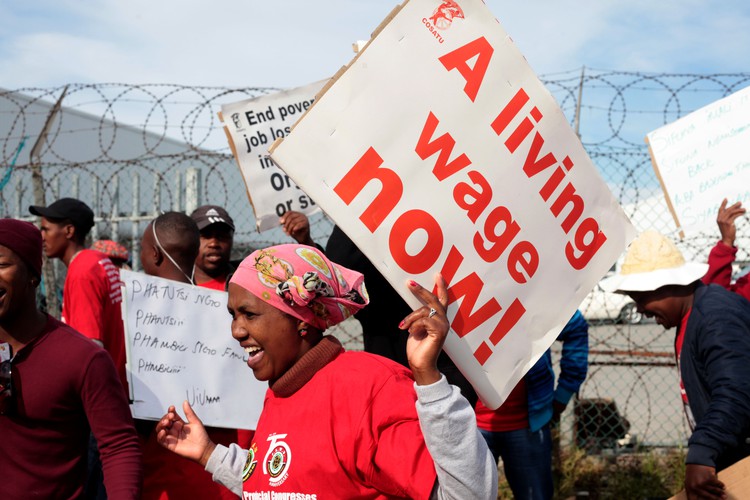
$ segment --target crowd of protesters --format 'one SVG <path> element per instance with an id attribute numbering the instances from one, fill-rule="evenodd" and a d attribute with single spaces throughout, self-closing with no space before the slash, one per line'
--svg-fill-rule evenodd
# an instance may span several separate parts
<path id="1" fill-rule="evenodd" d="M 256 429 L 222 429 L 205 426 L 188 403 L 169 407 L 161 421 L 133 420 L 129 409 L 119 271 L 130 266 L 131 253 L 116 241 L 102 240 L 86 249 L 85 240 L 94 223 L 93 211 L 80 200 L 65 197 L 47 206 L 31 206 L 30 213 L 40 218 L 39 226 L 13 219 L 0 219 L 0 469 L 6 474 L 0 488 L 1 498 L 271 498 L 272 492 L 286 492 L 286 498 L 496 498 L 500 459 L 515 499 L 552 499 L 551 429 L 586 377 L 588 364 L 588 324 L 577 310 L 558 337 L 563 347 L 557 384 L 549 349 L 514 388 L 498 410 L 488 409 L 442 347 L 449 330 L 447 285 L 438 274 L 434 284 L 411 281 L 405 286 L 423 305 L 413 311 L 345 232 L 336 226 L 324 247 L 315 242 L 306 216 L 290 211 L 279 220 L 282 228 L 296 243 L 255 250 L 236 266 L 230 261 L 235 225 L 225 208 L 207 204 L 188 214 L 167 211 L 150 222 L 143 232 L 139 259 L 145 274 L 226 292 L 232 325 L 230 334 L 246 352 L 254 377 L 269 384 Z M 730 282 L 735 255 L 736 220 L 746 213 L 741 204 L 722 202 L 717 218 L 721 238 L 711 250 L 708 264 L 687 262 L 669 237 L 645 230 L 628 248 L 620 272 L 601 283 L 604 289 L 631 296 L 640 312 L 667 329 L 676 328 L 675 345 L 681 400 L 692 431 L 687 448 L 685 487 L 688 498 L 723 498 L 726 490 L 716 473 L 750 454 L 750 278 Z M 35 300 L 41 279 L 43 254 L 66 265 L 61 322 L 41 311 Z M 325 330 L 353 315 L 362 325 L 365 352 L 348 352 Z"/>

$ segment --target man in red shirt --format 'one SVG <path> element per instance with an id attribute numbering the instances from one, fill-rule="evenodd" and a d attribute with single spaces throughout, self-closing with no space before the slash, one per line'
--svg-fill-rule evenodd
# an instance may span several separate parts
<path id="1" fill-rule="evenodd" d="M 136 499 L 140 497 L 142 470 L 140 451 L 127 400 L 110 357 L 106 352 L 70 327 L 43 313 L 36 307 L 35 294 L 40 280 L 42 256 L 42 238 L 38 229 L 28 223 L 12 219 L 0 219 L 0 352 L 4 353 L 0 381 L 0 466 L 4 479 L 0 484 L 0 498 L 79 498 L 83 495 L 87 468 L 86 458 L 90 432 L 99 444 L 107 493 L 110 499 Z"/>
<path id="2" fill-rule="evenodd" d="M 235 227 L 232 219 L 223 207 L 212 205 L 204 205 L 192 212 L 191 217 L 195 222 L 200 232 L 200 247 L 198 256 L 195 261 L 195 284 L 207 288 L 224 291 L 226 281 L 231 271 L 230 261 Z"/>
<path id="3" fill-rule="evenodd" d="M 728 206 L 728 200 L 724 198 L 717 215 L 717 224 L 720 230 L 721 238 L 711 250 L 708 259 L 709 270 L 701 280 L 706 284 L 715 283 L 750 300 L 750 275 L 746 274 L 738 279 L 735 283 L 731 283 L 732 266 L 738 250 L 735 245 L 736 231 L 735 220 L 746 213 L 746 209 L 742 207 L 741 201 Z"/>
<path id="4" fill-rule="evenodd" d="M 46 207 L 29 206 L 30 213 L 41 217 L 41 229 L 44 251 L 48 258 L 58 258 L 68 267 L 63 292 L 62 321 L 105 348 L 113 359 L 122 383 L 126 388 L 124 332 L 120 304 L 122 300 L 120 286 L 119 272 L 106 255 L 85 248 L 85 238 L 94 224 L 93 211 L 82 201 L 71 198 L 63 198 Z"/>

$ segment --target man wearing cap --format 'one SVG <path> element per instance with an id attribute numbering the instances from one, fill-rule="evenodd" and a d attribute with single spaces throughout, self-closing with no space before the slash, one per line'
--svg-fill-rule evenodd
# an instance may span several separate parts
<path id="1" fill-rule="evenodd" d="M 31 224 L 13 219 L 0 219 L 0 351 L 13 356 L 3 362 L 0 379 L 0 470 L 4 479 L 0 482 L 0 498 L 81 498 L 87 471 L 86 459 L 90 431 L 98 441 L 104 466 L 104 481 L 109 499 L 135 499 L 140 497 L 142 471 L 140 451 L 127 400 L 111 358 L 104 350 L 71 328 L 36 308 L 36 290 L 40 280 L 42 260 L 42 238 L 38 229 Z"/>
<path id="2" fill-rule="evenodd" d="M 707 270 L 707 264 L 686 263 L 681 253 L 671 240 L 653 231 L 645 231 L 633 242 L 627 251 L 620 273 L 601 282 L 602 289 L 629 295 L 635 302 L 639 311 L 668 329 L 676 327 L 675 351 L 680 381 L 680 391 L 692 434 L 689 439 L 685 483 L 687 498 L 724 498 L 724 484 L 715 476 L 717 472 L 750 455 L 750 326 L 750 303 L 742 297 L 717 285 L 703 285 L 700 280 Z"/>
<path id="3" fill-rule="evenodd" d="M 85 238 L 94 224 L 93 211 L 82 201 L 71 198 L 61 198 L 47 207 L 29 206 L 30 213 L 41 217 L 41 230 L 44 250 L 48 258 L 58 258 L 66 265 L 67 271 L 63 292 L 62 320 L 79 332 L 103 346 L 111 356 L 118 370 L 122 384 L 126 389 L 124 330 L 120 306 L 122 299 L 121 294 L 119 272 L 107 256 L 99 252 L 85 248 Z"/>
<path id="4" fill-rule="evenodd" d="M 214 205 L 204 205 L 192 212 L 191 217 L 196 223 L 200 232 L 200 247 L 198 256 L 195 262 L 195 284 L 204 287 L 217 290 L 225 290 L 225 283 L 231 270 L 230 261 L 235 227 L 232 219 L 224 208 Z"/>

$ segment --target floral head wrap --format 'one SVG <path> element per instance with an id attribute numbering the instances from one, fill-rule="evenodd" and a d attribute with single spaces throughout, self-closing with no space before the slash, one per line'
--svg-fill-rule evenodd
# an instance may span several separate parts
<path id="1" fill-rule="evenodd" d="M 331 262 L 322 252 L 315 248 L 303 245 L 287 244 L 254 251 L 242 261 L 229 282 L 240 286 L 271 305 L 321 330 L 338 324 L 364 307 L 369 301 L 362 274 Z"/>

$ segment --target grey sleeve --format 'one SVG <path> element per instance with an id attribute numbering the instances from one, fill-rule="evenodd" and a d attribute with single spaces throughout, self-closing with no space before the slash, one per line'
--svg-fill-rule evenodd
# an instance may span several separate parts
<path id="1" fill-rule="evenodd" d="M 228 447 L 218 444 L 206 464 L 205 470 L 212 474 L 213 481 L 224 486 L 238 496 L 242 496 L 242 472 L 247 456 L 247 451 L 235 444 L 232 444 Z"/>
<path id="2" fill-rule="evenodd" d="M 498 483 L 498 467 L 484 440 L 478 430 L 474 410 L 456 387 L 449 385 L 444 375 L 440 381 L 426 386 L 414 385 L 418 399 L 416 405 L 419 420 L 427 448 L 432 456 L 437 474 L 437 482 L 431 498 L 440 500 L 453 499 L 497 499 Z"/>

